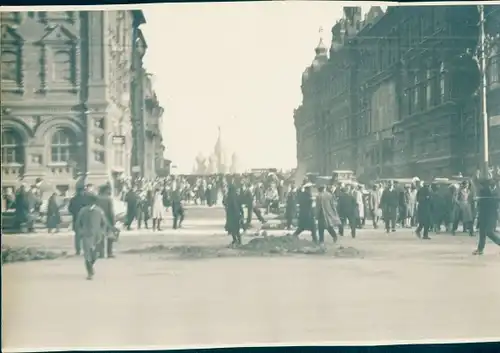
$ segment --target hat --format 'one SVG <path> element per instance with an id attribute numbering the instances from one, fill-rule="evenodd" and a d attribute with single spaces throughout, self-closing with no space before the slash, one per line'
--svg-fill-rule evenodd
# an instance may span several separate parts
<path id="1" fill-rule="evenodd" d="M 310 182 L 308 182 L 304 184 L 303 187 L 305 188 L 309 188 L 313 186 L 314 185 Z"/>

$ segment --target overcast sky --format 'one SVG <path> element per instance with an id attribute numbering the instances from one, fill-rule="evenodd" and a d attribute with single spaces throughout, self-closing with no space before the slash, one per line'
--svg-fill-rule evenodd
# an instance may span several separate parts
<path id="1" fill-rule="evenodd" d="M 331 27 L 342 15 L 341 3 L 324 1 L 317 2 L 215 3 L 149 5 L 144 7 L 147 23 L 141 27 L 149 46 L 145 60 L 147 70 L 154 74 L 154 87 L 165 110 L 164 119 L 164 134 L 169 156 L 178 167 L 178 172 L 191 172 L 195 157 L 200 151 L 206 154 L 212 151 L 217 135 L 217 126 L 222 125 L 223 144 L 230 153 L 236 151 L 241 168 L 264 168 L 268 167 L 291 168 L 296 167 L 296 147 L 293 111 L 301 102 L 300 84 L 302 72 L 313 60 L 315 47 L 319 40 L 319 29 L 322 25 L 325 42 L 328 46 L 331 39 Z"/>

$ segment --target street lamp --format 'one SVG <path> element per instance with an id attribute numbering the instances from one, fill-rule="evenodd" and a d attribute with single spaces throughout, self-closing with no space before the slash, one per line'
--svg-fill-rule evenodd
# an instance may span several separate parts
<path id="1" fill-rule="evenodd" d="M 480 33 L 479 62 L 481 81 L 480 90 L 482 133 L 481 154 L 482 158 L 481 165 L 481 172 L 483 177 L 487 177 L 489 172 L 489 122 L 487 110 L 487 87 L 486 64 L 486 57 L 485 52 L 486 46 L 485 23 L 484 5 L 478 5 L 478 8 L 480 20 L 479 27 L 480 25 Z"/>

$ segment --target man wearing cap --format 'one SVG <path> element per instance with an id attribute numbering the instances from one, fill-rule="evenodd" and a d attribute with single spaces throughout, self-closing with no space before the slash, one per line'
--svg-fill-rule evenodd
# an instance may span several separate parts
<path id="1" fill-rule="evenodd" d="M 92 194 L 87 197 L 88 205 L 84 206 L 80 211 L 75 222 L 75 230 L 79 235 L 82 240 L 83 246 L 84 260 L 87 273 L 87 279 L 90 280 L 94 277 L 94 265 L 97 259 L 97 254 L 99 245 L 102 244 L 107 233 L 111 230 L 112 226 L 108 221 L 104 211 L 97 205 L 98 200 L 98 196 Z"/>
<path id="2" fill-rule="evenodd" d="M 478 215 L 479 237 L 478 248 L 472 253 L 475 255 L 482 255 L 486 244 L 486 237 L 490 238 L 494 243 L 500 246 L 500 236 L 496 231 L 498 213 L 499 199 L 499 195 L 494 184 L 494 180 L 488 180 L 484 179 L 480 181 L 480 188 L 477 199 Z"/>

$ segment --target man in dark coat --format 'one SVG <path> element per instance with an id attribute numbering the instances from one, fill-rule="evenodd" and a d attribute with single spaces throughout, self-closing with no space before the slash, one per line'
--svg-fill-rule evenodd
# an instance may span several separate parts
<path id="1" fill-rule="evenodd" d="M 78 214 L 82 208 L 88 204 L 88 195 L 85 191 L 85 189 L 83 185 L 77 186 L 76 193 L 70 200 L 68 207 L 68 211 L 72 217 L 72 228 L 75 234 L 74 237 L 74 244 L 76 255 L 80 255 L 81 251 L 81 239 L 80 234 L 76 232 L 76 222 Z"/>
<path id="2" fill-rule="evenodd" d="M 418 226 L 416 230 L 416 234 L 420 239 L 422 228 L 424 232 L 422 239 L 430 240 L 429 231 L 432 225 L 432 193 L 429 185 L 424 183 L 417 193 L 417 205 L 418 203 L 417 212 L 417 216 Z"/>
<path id="3" fill-rule="evenodd" d="M 252 191 L 248 186 L 244 184 L 241 189 L 240 196 L 241 201 L 241 205 L 245 208 L 246 212 L 246 218 L 244 222 L 244 229 L 246 230 L 250 228 L 252 219 L 254 201 L 254 197 Z"/>
<path id="4" fill-rule="evenodd" d="M 225 230 L 232 236 L 232 241 L 231 246 L 240 245 L 241 243 L 240 226 L 241 228 L 241 208 L 240 199 L 237 194 L 236 187 L 231 183 L 229 183 L 226 196 L 224 200 L 224 204 L 225 208 L 226 216 Z"/>
<path id="5" fill-rule="evenodd" d="M 397 215 L 399 203 L 399 195 L 398 191 L 394 188 L 394 183 L 391 179 L 388 184 L 387 188 L 383 192 L 380 200 L 380 204 L 384 220 L 386 232 L 389 233 L 390 231 L 395 232 Z"/>
<path id="6" fill-rule="evenodd" d="M 357 205 L 356 200 L 352 194 L 345 186 L 344 186 L 337 189 L 338 201 L 338 209 L 339 215 L 341 222 L 339 229 L 339 233 L 342 237 L 344 234 L 344 229 L 348 221 L 351 230 L 351 234 L 352 238 L 356 238 L 357 214 Z"/>
<path id="7" fill-rule="evenodd" d="M 486 237 L 490 238 L 494 243 L 500 246 L 500 236 L 496 231 L 498 216 L 499 198 L 499 194 L 493 180 L 481 180 L 480 187 L 478 194 L 477 201 L 479 235 L 478 248 L 472 253 L 475 255 L 482 255 L 486 244 Z"/>
<path id="8" fill-rule="evenodd" d="M 96 204 L 103 210 L 107 220 L 111 227 L 114 227 L 115 223 L 115 216 L 113 204 L 113 201 L 111 197 L 111 190 L 105 185 L 100 188 L 99 193 Z M 114 238 L 108 235 L 105 240 L 102 241 L 98 247 L 99 258 L 104 258 L 105 246 L 107 258 L 114 258 L 113 250 L 113 246 Z"/>
<path id="9" fill-rule="evenodd" d="M 289 231 L 293 225 L 293 221 L 296 217 L 297 213 L 297 191 L 295 185 L 292 184 L 289 189 L 286 200 L 285 219 L 286 217 L 286 227 Z"/>
<path id="10" fill-rule="evenodd" d="M 338 214 L 336 205 L 334 200 L 333 195 L 326 191 L 324 186 L 318 186 L 318 194 L 316 198 L 316 217 L 318 221 L 318 225 L 319 241 L 320 245 L 324 243 L 324 231 L 327 230 L 332 237 L 333 241 L 337 243 L 337 236 L 334 227 L 339 227 L 341 224 L 340 218 Z"/>
<path id="11" fill-rule="evenodd" d="M 314 210 L 312 192 L 311 188 L 313 184 L 307 183 L 303 187 L 302 191 L 299 192 L 298 197 L 299 212 L 298 219 L 298 226 L 296 230 L 293 235 L 297 237 L 305 230 L 310 230 L 313 240 L 316 244 L 318 241 L 316 233 L 316 224 L 314 216 Z"/>
<path id="12" fill-rule="evenodd" d="M 111 230 L 112 226 L 108 221 L 104 211 L 97 205 L 98 199 L 97 195 L 89 195 L 87 198 L 89 204 L 82 208 L 78 214 L 75 224 L 75 231 L 80 235 L 78 236 L 82 239 L 85 265 L 87 273 L 87 279 L 90 280 L 94 277 L 94 265 L 97 259 L 98 246 L 103 243 L 107 233 Z"/>
<path id="13" fill-rule="evenodd" d="M 22 185 L 17 191 L 15 197 L 15 207 L 16 227 L 20 230 L 18 231 L 22 231 L 29 219 L 29 215 L 30 211 L 29 205 L 28 194 L 26 190 L 26 186 Z"/>
<path id="14" fill-rule="evenodd" d="M 138 189 L 134 186 L 133 188 L 129 190 L 125 196 L 125 201 L 127 206 L 126 213 L 126 226 L 127 230 L 131 230 L 131 225 L 133 221 L 137 218 L 137 213 L 139 210 L 139 201 L 140 203 L 139 196 L 137 190 Z"/>

